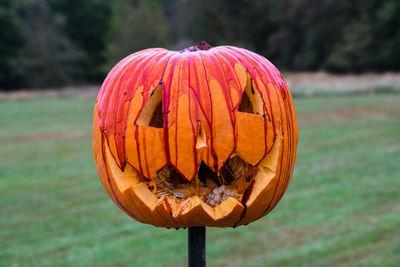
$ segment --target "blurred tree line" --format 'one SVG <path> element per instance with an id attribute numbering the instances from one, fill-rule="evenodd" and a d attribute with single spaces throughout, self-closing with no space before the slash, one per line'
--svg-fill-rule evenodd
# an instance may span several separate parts
<path id="1" fill-rule="evenodd" d="M 0 89 L 6 89 L 61 86 L 69 84 L 102 82 L 109 69 L 125 56 L 138 50 L 150 47 L 164 47 L 178 50 L 205 40 L 213 46 L 228 44 L 243 47 L 262 54 L 283 70 L 349 72 L 400 70 L 400 0 L 358 0 L 346 1 L 324 0 L 243 0 L 232 1 L 226 0 L 116 0 L 112 1 L 100 0 L 0 0 Z"/>

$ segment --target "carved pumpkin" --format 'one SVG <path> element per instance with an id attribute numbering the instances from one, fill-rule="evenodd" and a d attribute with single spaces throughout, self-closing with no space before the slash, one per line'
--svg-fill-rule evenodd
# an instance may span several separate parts
<path id="1" fill-rule="evenodd" d="M 247 224 L 265 215 L 273 209 L 284 193 L 290 181 L 295 162 L 298 133 L 295 111 L 292 99 L 286 84 L 278 70 L 265 58 L 247 50 L 231 46 L 211 47 L 202 41 L 199 45 L 179 51 L 171 51 L 159 48 L 143 50 L 124 58 L 109 73 L 100 90 L 94 112 L 93 149 L 100 180 L 109 195 L 119 208 L 136 220 L 156 226 L 176 228 L 198 226 L 209 226 L 226 227 Z"/>

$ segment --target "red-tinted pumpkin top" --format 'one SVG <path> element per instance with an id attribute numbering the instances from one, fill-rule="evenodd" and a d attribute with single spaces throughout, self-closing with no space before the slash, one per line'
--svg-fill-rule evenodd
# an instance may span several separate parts
<path id="1" fill-rule="evenodd" d="M 165 165 L 170 164 L 186 179 L 190 181 L 196 175 L 202 159 L 214 171 L 218 171 L 233 152 L 238 153 L 251 164 L 256 165 L 268 154 L 275 140 L 277 127 L 281 122 L 282 99 L 289 97 L 289 91 L 279 71 L 266 58 L 247 50 L 231 46 L 211 47 L 204 42 L 196 46 L 179 51 L 171 51 L 159 48 L 142 50 L 123 59 L 110 71 L 103 84 L 97 100 L 97 105 L 100 127 L 104 134 L 111 151 L 118 165 L 122 170 L 128 162 L 149 180 Z M 157 93 L 162 95 L 162 108 L 164 128 L 159 129 L 138 123 L 138 119 L 148 100 Z M 255 114 L 238 112 L 244 90 L 250 80 L 262 103 Z M 206 140 L 201 140 L 201 130 Z"/>

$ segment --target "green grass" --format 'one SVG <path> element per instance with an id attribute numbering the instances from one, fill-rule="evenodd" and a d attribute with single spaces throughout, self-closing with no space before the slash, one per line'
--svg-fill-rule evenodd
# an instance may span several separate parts
<path id="1" fill-rule="evenodd" d="M 292 182 L 284 197 L 274 211 L 262 219 L 247 226 L 231 229 L 208 229 L 207 256 L 208 266 L 339 266 L 400 266 L 400 97 L 384 95 L 373 97 L 368 96 L 295 99 L 299 119 L 300 135 L 297 161 Z M 187 230 L 168 230 L 145 225 L 132 220 L 118 209 L 107 196 L 98 179 L 91 150 L 91 123 L 94 100 L 73 98 L 0 101 L 0 266 L 186 266 Z"/>

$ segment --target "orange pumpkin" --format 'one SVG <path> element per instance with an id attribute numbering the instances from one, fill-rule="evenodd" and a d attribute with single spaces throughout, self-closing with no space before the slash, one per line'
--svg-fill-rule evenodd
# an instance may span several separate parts
<path id="1" fill-rule="evenodd" d="M 209 226 L 226 227 L 247 224 L 269 213 L 282 197 L 290 181 L 295 163 L 298 133 L 295 111 L 292 99 L 286 84 L 279 71 L 265 58 L 247 50 L 231 46 L 211 47 L 202 41 L 199 45 L 179 51 L 171 51 L 159 48 L 142 50 L 123 59 L 109 73 L 100 90 L 94 112 L 93 147 L 96 164 L 101 182 L 109 195 L 119 208 L 136 220 L 156 226 L 177 228 L 197 226 Z"/>

